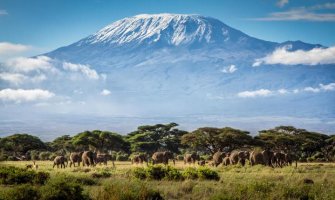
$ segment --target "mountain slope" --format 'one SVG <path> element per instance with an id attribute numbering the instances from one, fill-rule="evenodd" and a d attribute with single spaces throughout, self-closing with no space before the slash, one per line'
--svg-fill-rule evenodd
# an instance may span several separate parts
<path id="1" fill-rule="evenodd" d="M 57 97 L 64 99 L 69 103 L 60 103 L 41 110 L 41 112 L 52 113 L 74 113 L 81 116 L 73 116 L 72 122 L 80 124 L 83 116 L 87 116 L 84 128 L 91 118 L 96 125 L 95 119 L 102 115 L 105 121 L 112 116 L 136 116 L 136 123 L 152 117 L 158 122 L 174 121 L 192 125 L 192 127 L 210 125 L 217 126 L 232 125 L 254 130 L 265 128 L 263 122 L 266 118 L 272 124 L 305 124 L 314 128 L 322 124 L 329 130 L 329 126 L 335 128 L 333 124 L 335 118 L 334 91 L 323 89 L 335 82 L 335 65 L 302 66 L 266 65 L 253 67 L 254 60 L 270 54 L 277 48 L 289 46 L 291 51 L 317 48 L 326 48 L 320 45 L 309 44 L 299 41 L 290 41 L 279 43 L 266 41 L 252 37 L 233 28 L 214 18 L 197 15 L 158 14 L 156 15 L 139 15 L 119 20 L 89 36 L 69 45 L 44 54 L 57 63 L 56 67 L 61 75 L 53 74 L 43 83 L 43 87 L 55 93 Z M 96 71 L 95 75 L 103 78 L 88 80 L 77 76 L 77 72 L 92 73 L 92 69 Z M 123 119 L 119 118 L 112 123 L 117 124 Z M 34 87 L 40 86 L 35 82 Z M 107 89 L 108 93 L 101 93 Z"/>

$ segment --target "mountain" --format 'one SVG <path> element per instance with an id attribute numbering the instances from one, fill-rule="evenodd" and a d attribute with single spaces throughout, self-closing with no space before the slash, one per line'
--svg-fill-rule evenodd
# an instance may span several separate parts
<path id="1" fill-rule="evenodd" d="M 41 87 L 55 93 L 59 103 L 32 111 L 26 107 L 27 119 L 32 113 L 39 112 L 35 115 L 52 115 L 51 120 L 55 124 L 71 122 L 71 126 L 90 129 L 99 128 L 128 130 L 140 124 L 174 121 L 189 129 L 201 126 L 232 126 L 255 131 L 277 125 L 285 124 L 325 131 L 333 130 L 335 115 L 334 99 L 335 69 L 334 65 L 319 65 L 313 66 L 299 65 L 265 64 L 259 67 L 253 67 L 254 61 L 268 55 L 280 47 L 291 51 L 302 50 L 306 51 L 315 48 L 327 48 L 318 44 L 310 44 L 299 41 L 288 41 L 281 43 L 262 40 L 250 36 L 225 24 L 218 19 L 196 15 L 172 14 L 158 14 L 152 15 L 142 14 L 116 21 L 93 34 L 74 43 L 57 49 L 42 55 L 48 57 L 54 62 L 58 72 L 50 75 Z M 76 75 L 80 72 L 93 79 L 85 79 Z M 17 112 L 7 112 L 20 116 L 24 109 L 20 108 Z M 62 116 L 55 116 L 55 112 Z M 35 87 L 40 86 L 34 82 Z"/>
<path id="2" fill-rule="evenodd" d="M 294 47 L 293 49 L 302 49 L 307 50 L 321 46 L 304 43 L 299 41 L 288 41 L 281 44 L 262 40 L 252 37 L 240 31 L 230 27 L 222 22 L 214 18 L 197 15 L 163 14 L 151 15 L 144 14 L 122 19 L 107 26 L 95 33 L 68 46 L 60 48 L 45 55 L 75 62 L 83 62 L 95 65 L 104 65 L 112 64 L 116 56 L 121 56 L 125 54 L 151 53 L 158 50 L 164 50 L 168 49 L 173 51 L 190 50 L 194 51 L 198 50 L 202 52 L 207 51 L 211 54 L 216 51 L 220 51 L 227 56 L 244 55 L 257 57 L 269 52 L 278 47 L 290 45 Z"/>

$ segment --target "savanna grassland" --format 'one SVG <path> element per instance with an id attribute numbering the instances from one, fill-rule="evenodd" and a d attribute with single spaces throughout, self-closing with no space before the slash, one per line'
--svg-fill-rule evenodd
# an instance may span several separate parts
<path id="1" fill-rule="evenodd" d="M 65 190 L 69 190 L 66 195 L 72 195 L 67 199 L 180 199 L 335 199 L 335 163 L 299 163 L 297 168 L 292 166 L 288 166 L 281 168 L 274 168 L 258 165 L 252 167 L 248 165 L 244 167 L 239 165 L 233 166 L 205 167 L 201 167 L 194 165 L 185 164 L 181 161 L 176 162 L 174 167 L 171 163 L 169 169 L 170 175 L 158 180 L 153 176 L 148 175 L 145 177 L 138 176 L 137 171 L 148 169 L 146 172 L 152 172 L 150 166 L 132 164 L 126 161 L 119 162 L 115 162 L 115 168 L 110 161 L 107 166 L 99 165 L 95 167 L 75 167 L 62 169 L 52 168 L 52 161 L 37 161 L 38 169 L 28 169 L 27 171 L 47 172 L 50 176 L 46 182 L 42 184 L 29 183 L 27 184 L 6 184 L 2 183 L 0 191 L 0 199 L 24 199 L 28 197 L 18 197 L 19 194 L 28 195 L 29 199 L 58 199 L 53 197 L 52 191 L 58 194 Z M 218 173 L 218 179 L 209 180 L 201 176 L 184 176 L 189 172 L 198 170 L 196 169 L 214 171 Z M 24 169 L 32 161 L 5 161 L 0 163 L 0 167 L 6 167 L 13 166 Z M 76 188 L 71 190 L 63 185 Z M 41 193 L 50 193 L 49 196 Z"/>

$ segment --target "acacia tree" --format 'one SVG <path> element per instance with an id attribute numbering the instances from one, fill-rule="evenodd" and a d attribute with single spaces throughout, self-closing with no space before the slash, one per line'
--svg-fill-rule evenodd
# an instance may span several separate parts
<path id="1" fill-rule="evenodd" d="M 259 135 L 255 138 L 264 141 L 266 145 L 274 149 L 278 150 L 282 150 L 286 152 L 291 152 L 298 156 L 298 157 L 302 157 L 302 155 L 306 155 L 308 157 L 312 156 L 316 152 L 320 152 L 322 148 L 326 145 L 326 141 L 329 137 L 329 136 L 322 134 L 308 131 L 304 129 L 298 129 L 292 126 L 280 126 L 273 129 L 259 131 Z"/>
<path id="2" fill-rule="evenodd" d="M 38 137 L 26 134 L 15 134 L 10 136 L 2 138 L 0 141 L 0 147 L 5 151 L 9 152 L 13 152 L 15 156 L 20 155 L 24 155 L 30 150 L 42 150 L 46 149 L 46 146 Z"/>
<path id="3" fill-rule="evenodd" d="M 228 150 L 229 151 L 248 145 L 252 144 L 252 138 L 249 134 L 249 132 L 231 128 L 232 127 L 218 128 L 208 127 L 204 127 L 196 130 L 190 133 L 186 134 L 182 137 L 182 144 L 187 145 L 195 150 L 204 151 L 209 152 L 213 154 L 218 151 Z"/>
<path id="4" fill-rule="evenodd" d="M 82 150 L 89 149 L 99 151 L 101 152 L 106 151 L 123 151 L 127 152 L 129 148 L 127 143 L 122 136 L 116 133 L 111 132 L 107 131 L 93 130 L 95 131 L 87 131 L 80 133 L 73 137 L 72 142 L 77 148 L 78 149 Z"/>
<path id="5" fill-rule="evenodd" d="M 131 145 L 131 152 L 145 152 L 152 153 L 159 150 L 168 150 L 175 153 L 180 153 L 180 142 L 181 136 L 188 132 L 180 130 L 174 127 L 179 125 L 175 123 L 170 123 L 168 124 L 161 124 L 151 125 L 139 126 L 137 130 L 127 135 L 127 140 Z"/>

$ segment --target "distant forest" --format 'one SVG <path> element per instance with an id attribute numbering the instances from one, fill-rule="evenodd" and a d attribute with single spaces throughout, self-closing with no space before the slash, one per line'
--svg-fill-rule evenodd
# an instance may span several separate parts
<path id="1" fill-rule="evenodd" d="M 130 159 L 132 155 L 143 153 L 149 155 L 161 150 L 170 151 L 174 154 L 177 159 L 187 152 L 197 152 L 204 159 L 210 159 L 213 154 L 218 151 L 230 152 L 234 150 L 271 149 L 274 151 L 290 153 L 294 154 L 300 162 L 327 162 L 335 160 L 335 135 L 328 135 L 297 128 L 290 126 L 281 126 L 266 130 L 259 131 L 258 135 L 252 137 L 249 132 L 228 127 L 221 128 L 209 127 L 203 127 L 190 132 L 178 129 L 176 123 L 171 123 L 167 124 L 161 124 L 140 126 L 134 131 L 126 135 L 122 135 L 114 132 L 97 130 L 81 132 L 73 136 L 67 135 L 60 136 L 51 142 L 43 142 L 38 137 L 27 134 L 15 134 L 0 139 L 0 160 L 52 160 L 59 155 L 68 155 L 72 152 L 76 152 L 88 150 L 110 154 L 112 159 L 120 161 L 125 161 Z"/>

